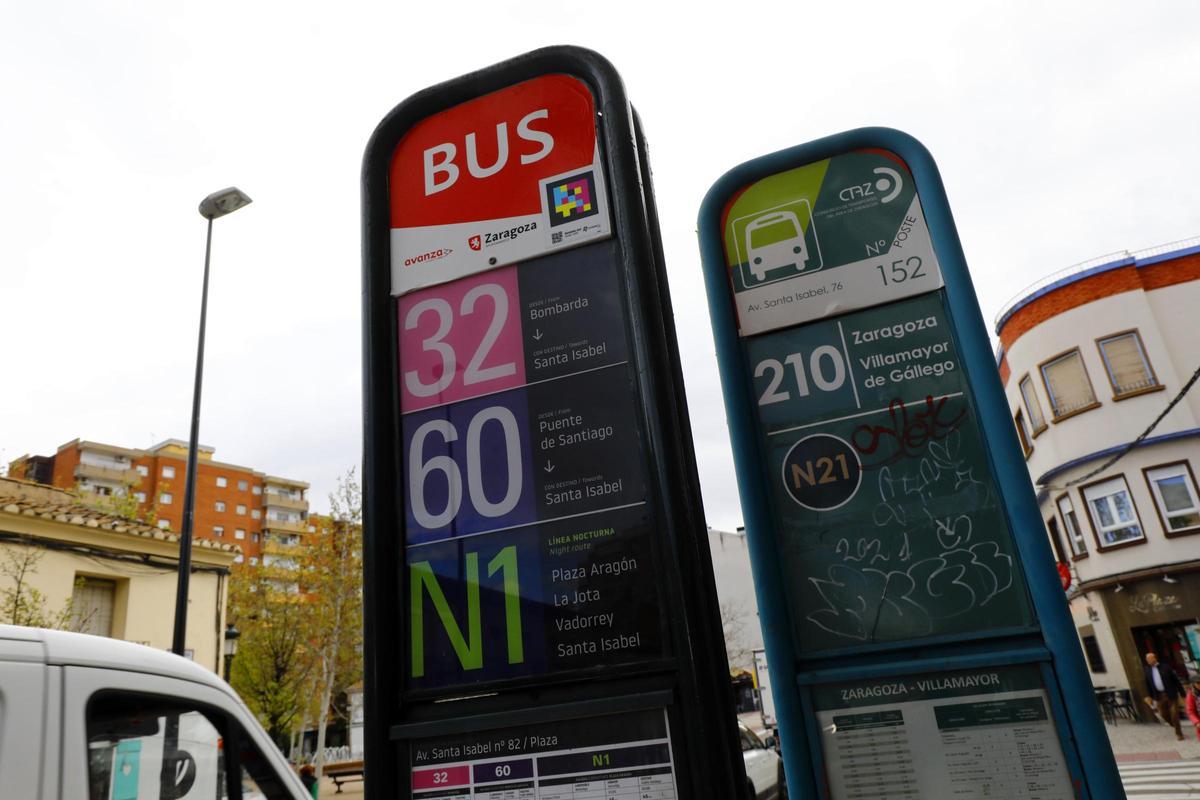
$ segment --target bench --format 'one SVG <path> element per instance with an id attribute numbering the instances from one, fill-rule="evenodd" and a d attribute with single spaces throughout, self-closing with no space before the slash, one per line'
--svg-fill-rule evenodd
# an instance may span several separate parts
<path id="1" fill-rule="evenodd" d="M 353 781 L 364 781 L 364 763 L 362 759 L 357 760 L 331 763 L 323 766 L 322 771 L 323 776 L 327 777 L 335 783 L 335 793 L 342 793 L 342 783 Z"/>

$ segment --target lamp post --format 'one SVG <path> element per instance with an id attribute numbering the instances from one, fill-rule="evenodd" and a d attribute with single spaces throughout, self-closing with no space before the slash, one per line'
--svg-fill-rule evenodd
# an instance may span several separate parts
<path id="1" fill-rule="evenodd" d="M 230 683 L 231 665 L 232 661 L 238 649 L 238 640 L 241 635 L 233 623 L 229 623 L 224 633 L 223 651 L 224 657 L 224 677 L 226 682 Z"/>
<path id="2" fill-rule="evenodd" d="M 187 459 L 182 529 L 180 535 L 180 550 L 172 648 L 173 654 L 184 655 L 184 649 L 193 528 L 198 438 L 206 322 L 208 284 L 213 221 L 250 203 L 252 199 L 234 186 L 209 195 L 199 204 L 199 213 L 208 220 L 201 308 L 189 445 Z"/>

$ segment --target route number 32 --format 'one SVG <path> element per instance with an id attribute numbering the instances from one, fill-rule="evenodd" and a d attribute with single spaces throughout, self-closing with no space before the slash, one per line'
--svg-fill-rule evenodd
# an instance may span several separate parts
<path id="1" fill-rule="evenodd" d="M 430 382 L 423 381 L 419 370 L 407 370 L 404 374 L 404 384 L 408 392 L 419 398 L 429 398 L 444 392 L 454 381 L 458 366 L 455 348 L 445 340 L 451 332 L 455 319 L 453 307 L 447 299 L 440 297 L 429 297 L 410 307 L 402 323 L 405 331 L 417 330 L 423 316 L 431 314 L 437 318 L 437 329 L 421 342 L 422 352 L 435 354 L 440 361 L 439 377 Z M 481 340 L 468 362 L 461 381 L 467 386 L 515 375 L 517 371 L 516 361 L 484 366 L 505 327 L 509 314 L 509 296 L 501 286 L 489 282 L 474 286 L 463 296 L 458 311 L 463 316 L 475 314 L 478 301 L 486 297 L 492 301 L 492 318 Z"/>

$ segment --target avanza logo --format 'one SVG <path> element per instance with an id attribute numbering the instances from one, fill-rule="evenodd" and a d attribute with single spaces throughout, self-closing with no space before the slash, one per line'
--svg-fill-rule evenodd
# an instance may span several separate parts
<path id="1" fill-rule="evenodd" d="M 480 235 L 474 235 L 469 238 L 468 243 L 471 250 L 478 251 L 482 249 L 482 239 Z"/>
<path id="2" fill-rule="evenodd" d="M 460 169 L 456 161 L 458 150 L 456 143 L 446 142 L 423 151 L 424 182 L 424 195 L 429 196 L 453 187 L 460 175 Z M 496 156 L 494 163 L 484 166 L 480 164 L 475 131 L 465 135 L 466 166 L 470 175 L 478 179 L 487 178 L 500 172 L 509 161 L 509 143 L 508 122 L 501 122 L 495 126 Z M 525 165 L 535 163 L 547 157 L 553 150 L 555 141 L 551 133 L 530 127 L 535 120 L 549 120 L 549 110 L 544 108 L 530 112 L 522 117 L 516 125 L 517 137 L 522 140 L 539 144 L 541 148 L 531 153 L 523 153 L 519 155 L 520 164 Z"/>
<path id="3" fill-rule="evenodd" d="M 439 259 L 448 256 L 454 251 L 449 248 L 440 248 L 412 257 L 406 258 L 403 265 L 406 267 Z"/>

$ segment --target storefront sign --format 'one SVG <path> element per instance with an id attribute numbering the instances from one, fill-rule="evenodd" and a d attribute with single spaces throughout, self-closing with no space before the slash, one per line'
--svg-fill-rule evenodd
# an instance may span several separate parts
<path id="1" fill-rule="evenodd" d="M 1025 666 L 943 673 L 815 687 L 814 699 L 833 800 L 853 800 L 883 796 L 901 798 L 948 797 L 976 798 L 1017 797 L 1033 800 L 1064 800 L 1075 797 L 1038 668 Z"/>
<path id="2" fill-rule="evenodd" d="M 577 800 L 581 798 L 626 798 L 641 800 L 674 800 L 678 797 L 666 714 L 662 711 L 642 712 L 503 729 L 414 742 L 411 784 L 413 800 Z"/>
<path id="3" fill-rule="evenodd" d="M 1178 611 L 1183 609 L 1183 603 L 1176 594 L 1164 594 L 1157 592 L 1151 591 L 1133 594 L 1128 603 L 1128 609 L 1131 614 L 1151 615 L 1169 611 Z"/>

